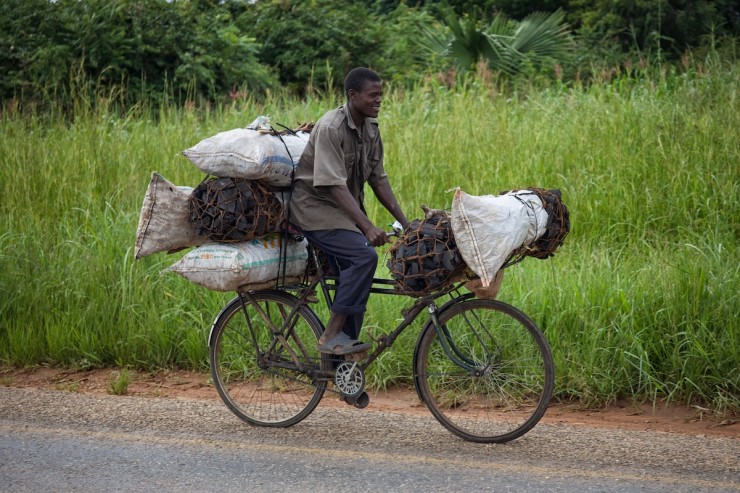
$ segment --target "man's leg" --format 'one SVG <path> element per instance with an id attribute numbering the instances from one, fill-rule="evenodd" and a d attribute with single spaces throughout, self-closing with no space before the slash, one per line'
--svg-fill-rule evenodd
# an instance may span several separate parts
<path id="1" fill-rule="evenodd" d="M 360 334 L 364 318 L 364 312 L 351 315 L 347 315 L 346 320 L 342 329 L 347 335 L 353 339 L 358 339 Z"/>
<path id="2" fill-rule="evenodd" d="M 307 238 L 327 254 L 335 257 L 339 268 L 339 282 L 332 307 L 332 314 L 327 324 L 326 330 L 318 342 L 324 344 L 344 329 L 347 334 L 354 339 L 358 337 L 377 264 L 378 254 L 362 234 L 344 230 L 328 230 L 304 232 Z"/>

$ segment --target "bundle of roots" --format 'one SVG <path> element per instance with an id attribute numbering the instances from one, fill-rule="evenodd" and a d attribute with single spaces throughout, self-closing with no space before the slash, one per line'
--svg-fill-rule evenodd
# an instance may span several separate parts
<path id="1" fill-rule="evenodd" d="M 398 290 L 413 296 L 422 296 L 439 290 L 461 277 L 467 267 L 463 260 L 455 243 L 451 228 L 449 214 L 442 210 L 428 211 L 424 220 L 414 220 L 389 251 L 391 257 L 387 264 Z"/>
<path id="2" fill-rule="evenodd" d="M 194 189 L 189 199 L 190 218 L 198 234 L 205 236 L 213 241 L 224 242 L 237 242 L 250 240 L 278 230 L 283 217 L 283 206 L 274 193 L 258 182 L 239 178 L 210 178 L 205 180 Z"/>

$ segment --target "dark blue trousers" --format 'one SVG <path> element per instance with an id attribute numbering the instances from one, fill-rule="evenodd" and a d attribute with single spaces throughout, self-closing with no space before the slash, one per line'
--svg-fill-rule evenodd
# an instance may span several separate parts
<path id="1" fill-rule="evenodd" d="M 333 268 L 338 270 L 339 281 L 331 309 L 332 313 L 347 314 L 347 319 L 342 331 L 356 340 L 359 336 L 379 256 L 373 246 L 369 244 L 366 237 L 362 233 L 345 230 L 319 230 L 317 231 L 302 231 L 306 238 L 328 256 Z"/>

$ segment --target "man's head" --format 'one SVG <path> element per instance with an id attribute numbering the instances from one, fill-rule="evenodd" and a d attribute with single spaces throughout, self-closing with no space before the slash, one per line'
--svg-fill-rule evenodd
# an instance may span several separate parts
<path id="1" fill-rule="evenodd" d="M 360 67 L 354 69 L 348 73 L 345 79 L 345 93 L 347 96 L 348 103 L 354 122 L 358 125 L 366 118 L 377 118 L 381 104 L 382 98 L 382 82 L 378 74 L 369 69 Z"/>
<path id="2" fill-rule="evenodd" d="M 370 82 L 381 82 L 381 79 L 377 73 L 365 67 L 359 67 L 350 71 L 346 76 L 344 82 L 344 92 L 349 100 L 349 91 L 353 90 L 360 93 L 365 85 Z"/>

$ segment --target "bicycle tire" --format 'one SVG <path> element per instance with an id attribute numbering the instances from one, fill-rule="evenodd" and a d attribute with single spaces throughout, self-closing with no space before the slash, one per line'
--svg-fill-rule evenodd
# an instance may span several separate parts
<path id="1" fill-rule="evenodd" d="M 548 343 L 539 329 L 522 311 L 500 301 L 475 299 L 454 304 L 437 315 L 441 327 L 446 329 L 449 356 L 440 341 L 434 322 L 428 322 L 420 335 L 417 345 L 417 356 L 414 362 L 416 384 L 421 398 L 438 421 L 452 433 L 468 441 L 487 443 L 504 443 L 522 436 L 534 427 L 545 413 L 554 388 L 554 363 Z"/>
<path id="2" fill-rule="evenodd" d="M 315 371 L 331 369 L 330 358 L 318 352 L 316 346 L 323 326 L 313 311 L 305 305 L 297 309 L 293 331 L 281 341 L 273 337 L 270 327 L 279 328 L 299 302 L 293 295 L 280 291 L 270 290 L 251 293 L 249 300 L 244 294 L 244 301 L 238 296 L 225 306 L 214 322 L 209 342 L 209 353 L 212 378 L 219 395 L 230 410 L 243 421 L 256 426 L 289 427 L 306 418 L 318 406 L 328 382 L 317 377 Z M 296 359 L 303 365 L 301 370 L 295 363 Z"/>

